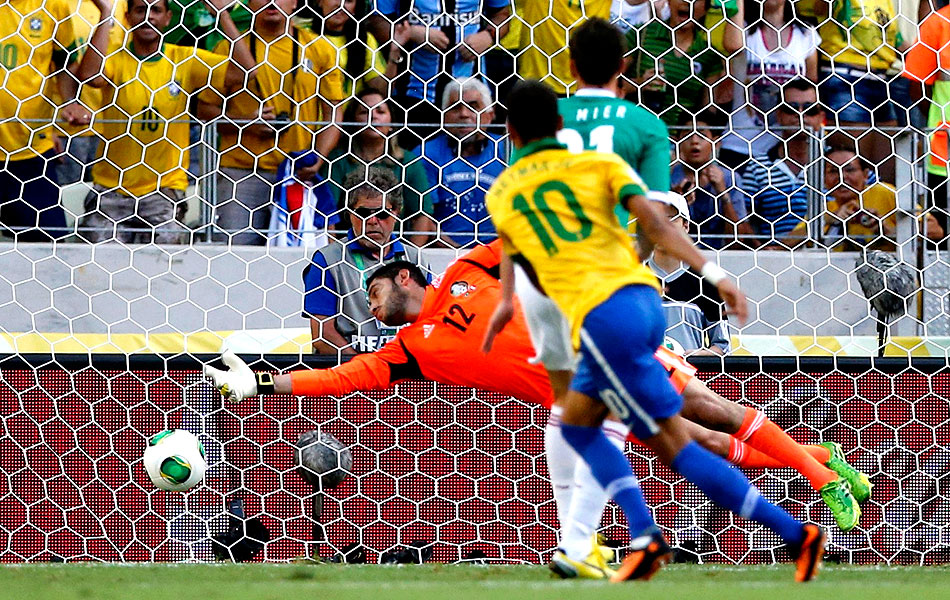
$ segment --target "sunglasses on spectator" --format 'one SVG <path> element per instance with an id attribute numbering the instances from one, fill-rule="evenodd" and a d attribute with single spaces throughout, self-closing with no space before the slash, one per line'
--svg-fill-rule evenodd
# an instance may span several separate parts
<path id="1" fill-rule="evenodd" d="M 803 114 L 807 116 L 816 116 L 822 111 L 822 107 L 817 103 L 782 102 L 779 109 L 788 114 Z"/>
<path id="2" fill-rule="evenodd" d="M 367 220 L 374 217 L 379 220 L 386 220 L 395 218 L 395 214 L 385 209 L 381 209 L 366 207 L 360 207 L 355 209 L 351 209 L 352 214 L 353 213 L 363 220 Z"/>

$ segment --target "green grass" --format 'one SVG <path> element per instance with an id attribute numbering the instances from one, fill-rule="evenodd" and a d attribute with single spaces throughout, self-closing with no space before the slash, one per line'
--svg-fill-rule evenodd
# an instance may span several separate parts
<path id="1" fill-rule="evenodd" d="M 393 567 L 290 564 L 286 565 L 168 565 L 48 564 L 0 566 L 0 597 L 21 600 L 63 600 L 84 599 L 107 600 L 185 600 L 190 598 L 233 600 L 429 600 L 483 598 L 503 600 L 541 599 L 546 600 L 654 600 L 748 600 L 756 597 L 769 600 L 831 598 L 835 600 L 872 599 L 916 600 L 950 598 L 950 567 L 856 567 L 826 566 L 818 579 L 808 584 L 794 584 L 791 565 L 744 567 L 677 565 L 666 567 L 650 582 L 612 585 L 604 582 L 553 580 L 543 566 L 426 565 Z"/>

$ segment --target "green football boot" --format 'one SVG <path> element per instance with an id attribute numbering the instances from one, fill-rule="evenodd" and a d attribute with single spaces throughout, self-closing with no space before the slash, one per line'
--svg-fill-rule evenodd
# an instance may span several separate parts
<path id="1" fill-rule="evenodd" d="M 848 481 L 851 487 L 851 493 L 858 502 L 863 504 L 870 498 L 873 485 L 867 475 L 859 471 L 847 462 L 842 446 L 836 442 L 824 442 L 818 445 L 825 448 L 829 451 L 830 459 L 824 464 L 829 468 Z"/>
<path id="2" fill-rule="evenodd" d="M 819 491 L 821 498 L 831 510 L 840 529 L 846 532 L 851 530 L 858 524 L 861 513 L 860 507 L 850 490 L 850 485 L 844 477 L 839 477 L 838 479 L 830 482 L 821 487 Z"/>

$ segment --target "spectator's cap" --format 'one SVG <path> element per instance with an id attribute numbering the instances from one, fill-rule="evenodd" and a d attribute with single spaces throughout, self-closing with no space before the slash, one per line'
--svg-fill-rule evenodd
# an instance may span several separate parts
<path id="1" fill-rule="evenodd" d="M 677 215 L 687 221 L 691 219 L 688 204 L 686 198 L 681 194 L 674 192 L 657 192 L 653 191 L 648 194 L 649 199 L 655 201 L 674 207 L 676 209 Z"/>

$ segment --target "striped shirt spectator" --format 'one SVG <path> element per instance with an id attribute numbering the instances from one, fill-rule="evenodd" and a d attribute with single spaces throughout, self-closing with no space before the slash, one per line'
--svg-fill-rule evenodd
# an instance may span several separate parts
<path id="1" fill-rule="evenodd" d="M 784 247 L 795 244 L 788 236 L 807 216 L 808 203 L 806 170 L 809 163 L 809 144 L 824 123 L 824 111 L 819 103 L 815 83 L 803 78 L 796 78 L 782 86 L 782 100 L 777 109 L 776 121 L 783 138 L 768 154 L 754 157 L 742 177 L 742 186 L 749 198 L 748 212 L 754 232 L 753 238 L 749 241 L 751 246 Z M 821 183 L 812 181 L 812 188 L 818 188 Z"/>
<path id="2" fill-rule="evenodd" d="M 747 196 L 747 210 L 750 215 L 755 236 L 761 243 L 766 244 L 782 240 L 805 219 L 807 211 L 807 185 L 803 168 L 796 170 L 787 159 L 778 157 L 775 151 L 765 157 L 761 157 L 750 162 L 742 181 L 742 187 Z"/>

